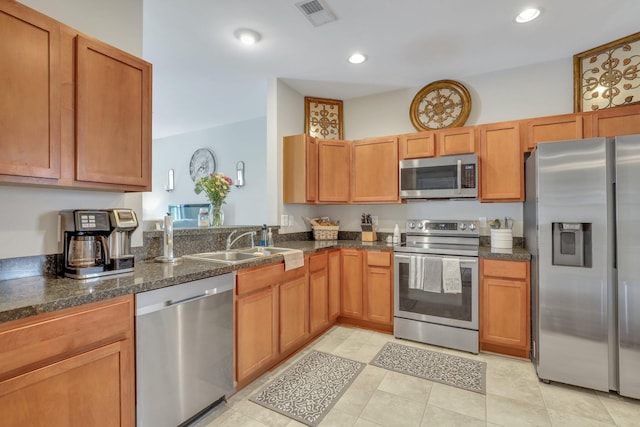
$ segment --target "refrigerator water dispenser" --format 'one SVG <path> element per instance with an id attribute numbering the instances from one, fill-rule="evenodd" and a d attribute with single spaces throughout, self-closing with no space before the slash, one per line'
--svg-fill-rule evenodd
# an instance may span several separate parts
<path id="1" fill-rule="evenodd" d="M 576 223 L 554 222 L 552 228 L 553 237 L 552 264 L 559 266 L 586 267 L 591 268 L 591 223 Z"/>

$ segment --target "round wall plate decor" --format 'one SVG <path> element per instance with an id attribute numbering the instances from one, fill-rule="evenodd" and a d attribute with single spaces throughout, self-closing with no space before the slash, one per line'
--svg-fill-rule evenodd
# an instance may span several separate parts
<path id="1" fill-rule="evenodd" d="M 199 178 L 207 176 L 215 172 L 216 170 L 216 163 L 214 153 L 210 150 L 206 148 L 202 148 L 195 151 L 191 157 L 189 170 L 191 178 L 195 182 Z"/>
<path id="2" fill-rule="evenodd" d="M 463 126 L 469 116 L 471 109 L 471 98 L 467 89 L 459 82 L 452 80 L 440 80 L 429 84 L 421 89 L 416 95 L 411 103 L 410 112 L 410 118 L 415 128 L 420 131 Z"/>

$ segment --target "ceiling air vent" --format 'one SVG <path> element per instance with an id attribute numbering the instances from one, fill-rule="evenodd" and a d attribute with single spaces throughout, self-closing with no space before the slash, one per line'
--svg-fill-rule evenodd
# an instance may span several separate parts
<path id="1" fill-rule="evenodd" d="M 316 27 L 333 21 L 337 19 L 333 12 L 328 7 L 324 1 L 320 0 L 310 0 L 296 3 L 296 7 L 300 10 L 310 23 Z"/>

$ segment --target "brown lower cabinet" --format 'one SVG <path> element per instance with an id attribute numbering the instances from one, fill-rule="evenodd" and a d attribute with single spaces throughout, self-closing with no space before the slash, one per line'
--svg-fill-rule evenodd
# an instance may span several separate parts
<path id="1" fill-rule="evenodd" d="M 393 331 L 393 281 L 392 252 L 371 251 L 359 249 L 341 249 L 342 274 L 341 278 L 342 300 L 340 321 L 383 331 L 389 332 Z"/>
<path id="2" fill-rule="evenodd" d="M 529 357 L 530 345 L 530 275 L 529 262 L 486 259 L 480 259 L 480 350 L 495 352 L 520 357 Z"/>
<path id="3" fill-rule="evenodd" d="M 0 411 L 3 427 L 46 425 L 53 427 L 91 425 L 112 426 L 135 426 L 134 329 L 134 308 L 133 295 L 117 298 L 0 324 Z"/>
<path id="4" fill-rule="evenodd" d="M 313 255 L 309 259 L 309 305 L 310 333 L 314 334 L 326 328 L 329 324 L 329 290 L 328 273 L 327 269 L 328 265 L 328 255 L 326 251 L 322 253 Z"/>

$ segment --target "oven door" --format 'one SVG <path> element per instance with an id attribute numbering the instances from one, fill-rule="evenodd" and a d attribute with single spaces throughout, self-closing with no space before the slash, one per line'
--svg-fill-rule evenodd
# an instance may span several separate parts
<path id="1" fill-rule="evenodd" d="M 466 257 L 394 253 L 394 305 L 394 315 L 398 317 L 474 330 L 478 330 L 478 276 L 478 259 L 473 257 Z M 427 292 L 423 290 L 409 288 L 409 265 L 411 256 L 425 256 L 441 258 L 457 258 L 460 263 L 462 286 L 462 293 L 456 294 Z"/>

